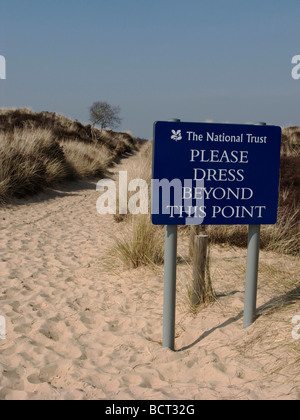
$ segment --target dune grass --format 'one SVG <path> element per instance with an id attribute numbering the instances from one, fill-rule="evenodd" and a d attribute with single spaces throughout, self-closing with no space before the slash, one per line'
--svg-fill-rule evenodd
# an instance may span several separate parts
<path id="1" fill-rule="evenodd" d="M 137 268 L 142 266 L 155 265 L 161 265 L 164 260 L 164 232 L 162 228 L 152 225 L 148 215 L 141 215 L 130 220 L 126 230 L 126 234 L 120 238 L 116 238 L 114 247 L 111 252 L 111 255 L 122 263 L 127 268 Z"/>
<path id="2" fill-rule="evenodd" d="M 139 149 L 139 141 L 129 133 L 117 133 L 110 131 L 101 131 L 90 126 L 85 126 L 77 121 L 72 121 L 63 116 L 47 112 L 37 114 L 29 109 L 14 109 L 10 110 L 0 109 L 0 204 L 6 203 L 13 197 L 20 198 L 35 194 L 45 189 L 61 182 L 92 177 L 103 177 L 108 167 L 121 155 Z"/>
<path id="3" fill-rule="evenodd" d="M 0 200 L 4 202 L 13 197 L 23 197 L 27 195 L 31 195 L 57 182 L 68 179 L 72 176 L 72 170 L 67 164 L 65 157 L 60 147 L 58 142 L 53 139 L 52 134 L 48 129 L 32 130 L 27 130 L 17 129 L 12 133 L 0 133 L 0 157 L 1 161 L 0 172 Z"/>
<path id="4" fill-rule="evenodd" d="M 68 141 L 59 142 L 65 156 L 66 161 L 69 166 L 73 168 L 76 174 L 76 178 L 84 178 L 97 176 L 102 178 L 105 174 L 108 167 L 113 161 L 113 157 L 108 148 L 104 145 L 86 144 L 68 140 Z"/>
<path id="5" fill-rule="evenodd" d="M 143 266 L 153 266 L 163 264 L 164 258 L 164 230 L 162 227 L 153 225 L 150 218 L 150 200 L 149 203 L 149 215 L 132 215 L 129 213 L 126 215 L 121 215 L 117 213 L 114 217 L 117 222 L 125 222 L 124 228 L 127 232 L 120 238 L 116 238 L 114 246 L 111 253 L 115 260 L 119 261 L 127 268 L 137 268 Z M 146 181 L 148 185 L 148 193 L 150 198 L 151 187 L 152 165 L 152 142 L 147 142 L 141 148 L 135 159 L 135 164 L 130 166 L 127 173 L 128 183 L 134 179 L 141 179 Z"/>

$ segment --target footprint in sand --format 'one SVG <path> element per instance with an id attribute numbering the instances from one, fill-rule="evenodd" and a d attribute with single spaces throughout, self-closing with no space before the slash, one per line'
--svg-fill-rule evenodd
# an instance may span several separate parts
<path id="1" fill-rule="evenodd" d="M 3 376 L 1 383 L 1 386 L 10 390 L 17 391 L 24 391 L 24 382 L 22 379 L 23 373 L 24 373 L 22 368 L 15 368 L 17 369 L 4 370 L 2 374 Z"/>
<path id="2" fill-rule="evenodd" d="M 21 325 L 14 328 L 14 332 L 26 335 L 30 333 L 32 329 L 32 325 L 30 324 L 21 324 Z"/>
<path id="3" fill-rule="evenodd" d="M 57 330 L 54 328 L 47 326 L 47 323 L 44 327 L 39 330 L 40 333 L 50 340 L 57 342 L 59 341 L 60 337 L 60 336 Z"/>

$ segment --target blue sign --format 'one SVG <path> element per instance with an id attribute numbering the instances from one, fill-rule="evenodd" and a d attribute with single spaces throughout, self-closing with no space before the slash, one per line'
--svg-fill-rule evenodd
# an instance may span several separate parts
<path id="1" fill-rule="evenodd" d="M 281 128 L 276 126 L 219 124 L 178 122 L 155 122 L 154 128 L 153 174 L 152 185 L 152 223 L 158 225 L 247 225 L 275 224 L 277 220 L 281 137 Z"/>

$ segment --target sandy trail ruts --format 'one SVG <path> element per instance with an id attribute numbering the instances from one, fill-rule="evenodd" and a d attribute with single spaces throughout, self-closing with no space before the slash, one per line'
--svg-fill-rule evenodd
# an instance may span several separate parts
<path id="1" fill-rule="evenodd" d="M 236 287 L 235 292 L 224 297 L 230 311 L 220 304 L 204 310 L 199 317 L 194 318 L 184 310 L 178 309 L 178 323 L 177 353 L 161 348 L 163 289 L 162 276 L 145 269 L 126 272 L 108 272 L 103 265 L 107 252 L 113 243 L 113 235 L 121 232 L 122 224 L 116 224 L 112 216 L 97 215 L 96 202 L 99 194 L 96 190 L 96 182 L 81 181 L 64 187 L 57 191 L 41 194 L 36 198 L 16 203 L 0 210 L 1 236 L 1 252 L 0 315 L 5 317 L 7 324 L 7 339 L 0 342 L 0 399 L 230 399 L 299 398 L 299 382 L 284 380 L 278 375 L 271 378 L 263 373 L 264 364 L 269 361 L 267 353 L 259 359 L 245 355 L 232 344 L 238 342 L 242 345 L 245 338 L 251 336 L 251 332 L 245 333 L 242 328 L 242 320 L 237 316 L 243 308 L 242 281 Z M 114 172 L 125 169 L 134 163 L 135 156 L 115 167 Z"/>

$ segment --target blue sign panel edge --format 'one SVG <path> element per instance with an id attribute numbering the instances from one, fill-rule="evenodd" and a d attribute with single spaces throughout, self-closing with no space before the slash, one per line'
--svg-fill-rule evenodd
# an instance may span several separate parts
<path id="1" fill-rule="evenodd" d="M 205 128 L 212 128 L 215 130 L 219 129 L 230 130 L 239 128 L 243 130 L 252 129 L 256 131 L 273 129 L 275 134 L 277 130 L 277 137 L 281 136 L 281 127 L 275 126 L 265 126 L 241 124 L 223 124 L 179 122 L 159 121 L 155 121 L 154 126 L 153 155 L 152 178 L 154 178 L 155 162 L 157 143 L 157 139 L 156 130 L 159 125 L 166 126 L 175 130 L 179 127 L 181 128 L 190 126 L 204 129 Z M 272 216 L 262 220 L 239 220 L 235 219 L 229 222 L 223 218 L 222 220 L 217 219 L 212 222 L 208 222 L 205 216 L 201 224 L 194 221 L 188 224 L 220 225 L 228 224 L 226 225 L 265 224 L 275 224 L 277 220 L 278 206 L 279 184 L 280 151 L 280 143 L 279 141 L 278 158 L 278 164 L 273 169 L 273 180 L 277 186 L 277 194 L 273 196 Z M 173 221 L 169 215 L 153 214 L 153 191 L 152 189 L 151 212 L 151 216 L 153 224 L 158 225 L 185 225 L 187 220 L 175 218 Z M 181 131 L 178 129 L 176 133 L 174 130 L 174 136 Z"/>

